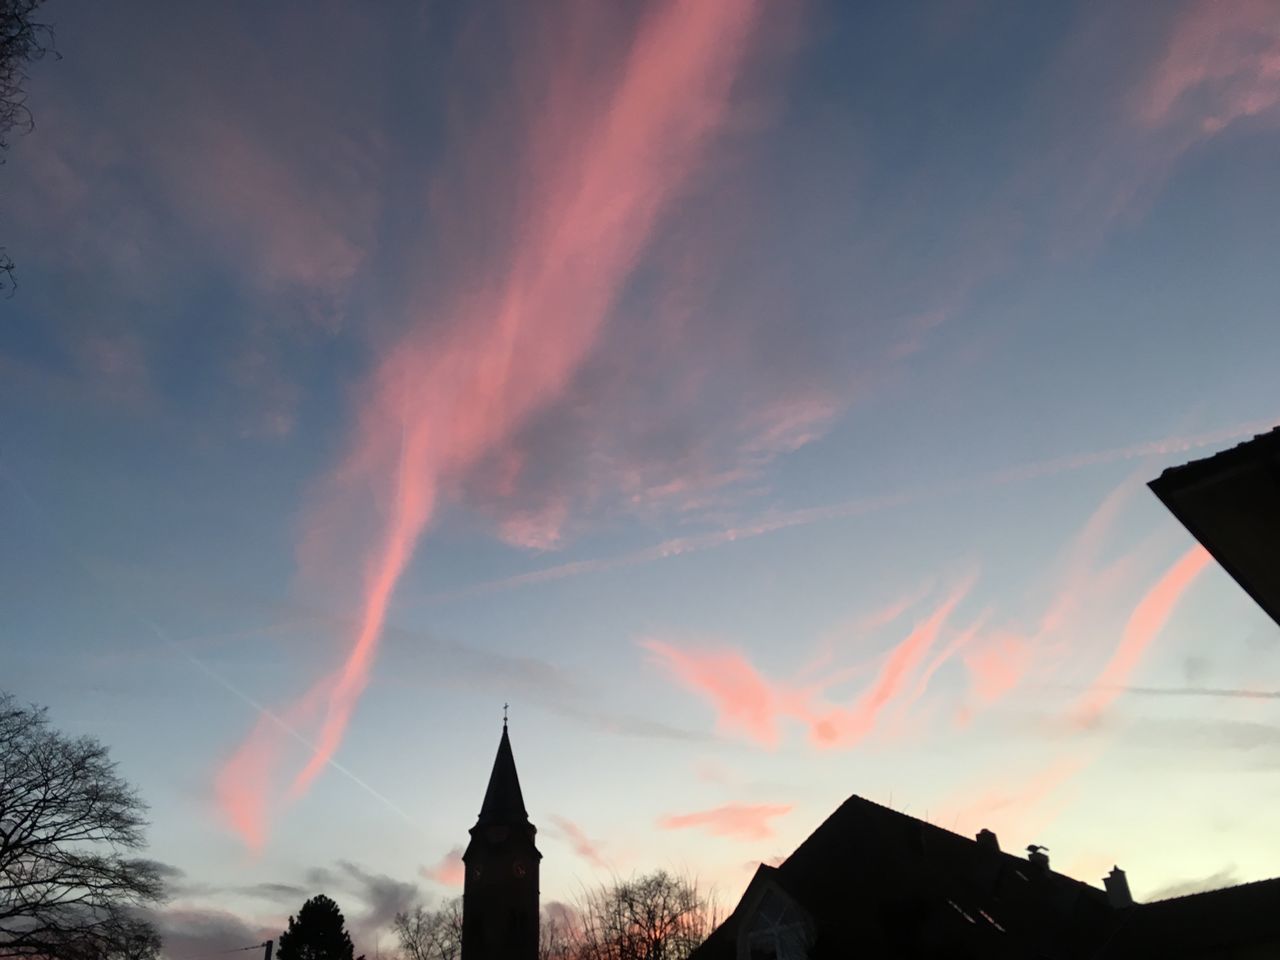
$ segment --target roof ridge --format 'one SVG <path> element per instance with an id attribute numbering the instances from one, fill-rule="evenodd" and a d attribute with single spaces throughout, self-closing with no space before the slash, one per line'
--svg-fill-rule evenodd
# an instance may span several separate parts
<path id="1" fill-rule="evenodd" d="M 1222 894 L 1246 888 L 1273 885 L 1280 886 L 1280 877 L 1273 877 L 1254 880 L 1203 890 L 1186 893 L 1154 900 L 1139 902 L 1138 907 L 1152 906 L 1216 894 Z"/>

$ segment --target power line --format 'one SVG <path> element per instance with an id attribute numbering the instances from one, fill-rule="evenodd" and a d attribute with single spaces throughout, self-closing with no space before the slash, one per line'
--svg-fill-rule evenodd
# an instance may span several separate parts
<path id="1" fill-rule="evenodd" d="M 211 960 L 214 958 L 224 956 L 229 954 L 254 950 L 260 950 L 265 948 L 273 941 L 267 941 L 262 943 L 239 948 L 234 948 L 210 954 L 197 958 L 186 958 L 186 960 Z"/>

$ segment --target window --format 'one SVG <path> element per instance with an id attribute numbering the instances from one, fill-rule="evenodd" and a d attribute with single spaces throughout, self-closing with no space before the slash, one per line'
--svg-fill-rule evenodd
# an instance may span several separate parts
<path id="1" fill-rule="evenodd" d="M 809 939 L 808 926 L 802 913 L 790 900 L 773 889 L 766 889 L 757 906 L 745 932 L 746 936 L 745 951 L 740 949 L 740 956 L 744 955 L 751 960 L 805 960 L 808 955 Z"/>

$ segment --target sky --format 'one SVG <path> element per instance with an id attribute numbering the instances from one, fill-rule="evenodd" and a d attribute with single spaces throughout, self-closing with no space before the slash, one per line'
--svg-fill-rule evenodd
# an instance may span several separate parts
<path id="1" fill-rule="evenodd" d="M 1280 23 L 1273 0 L 1139 4 L 706 0 L 503 2 L 47 3 L 60 55 L 31 69 L 32 133 L 15 138 L 0 174 L 1 242 L 18 264 L 16 295 L 0 303 L 0 686 L 48 709 L 59 728 L 100 737 L 151 806 L 150 856 L 168 866 L 175 896 L 162 914 L 169 958 L 188 960 L 271 936 L 312 892 L 336 897 L 367 952 L 385 949 L 394 910 L 458 894 L 459 865 L 510 703 L 511 740 L 541 850 L 544 904 L 615 876 L 662 868 L 695 876 L 733 904 L 759 862 L 776 862 L 853 793 L 968 834 L 989 826 L 1007 850 L 1045 844 L 1055 868 L 1094 883 L 1119 863 L 1139 899 L 1280 873 L 1280 835 L 1257 830 L 1280 800 L 1280 632 L 1145 489 L 1163 468 L 1226 448 L 1278 423 Z"/>

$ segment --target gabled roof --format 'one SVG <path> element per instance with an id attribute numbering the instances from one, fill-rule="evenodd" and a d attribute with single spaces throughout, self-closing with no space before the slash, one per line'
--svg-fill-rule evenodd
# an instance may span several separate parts
<path id="1" fill-rule="evenodd" d="M 876 956 L 878 949 L 895 956 L 920 950 L 961 948 L 979 957 L 1038 955 L 1048 958 L 1084 956 L 1087 945 L 1100 943 L 1115 925 L 1114 914 L 1103 891 L 855 795 L 847 800 L 776 869 L 762 867 L 753 884 L 767 878 L 785 891 L 812 916 L 819 931 L 814 957 Z M 698 958 L 727 958 L 735 955 L 738 928 L 747 920 L 746 898 L 699 951 Z"/>
<path id="2" fill-rule="evenodd" d="M 1212 456 L 1167 469 L 1148 485 L 1158 498 L 1267 614 L 1280 624 L 1280 426 Z"/>
<path id="3" fill-rule="evenodd" d="M 1185 952 L 1209 950 L 1216 947 L 1280 946 L 1280 930 L 1275 919 L 1280 915 L 1280 877 L 1138 905 L 1125 913 L 1125 922 L 1109 945 L 1104 957 L 1179 956 Z"/>
<path id="4" fill-rule="evenodd" d="M 476 826 L 502 825 L 513 826 L 528 824 L 528 816 L 525 808 L 506 723 L 504 722 L 501 738 Z"/>

